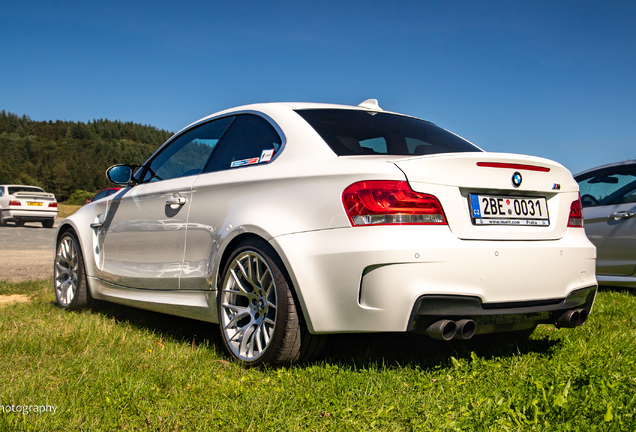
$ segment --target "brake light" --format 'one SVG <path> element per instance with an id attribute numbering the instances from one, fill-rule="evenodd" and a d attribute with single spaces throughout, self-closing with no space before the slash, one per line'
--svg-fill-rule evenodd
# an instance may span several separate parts
<path id="1" fill-rule="evenodd" d="M 21 202 L 16 200 L 11 200 L 9 203 L 10 206 L 21 206 Z"/>
<path id="2" fill-rule="evenodd" d="M 344 206 L 352 226 L 395 224 L 428 224 L 443 225 L 447 224 L 441 204 L 435 196 L 412 191 L 407 181 L 361 181 L 348 186 L 344 191 L 342 197 Z"/>
<path id="3" fill-rule="evenodd" d="M 51 202 L 48 207 L 58 208 L 57 207 L 57 202 Z"/>
<path id="4" fill-rule="evenodd" d="M 525 170 L 543 172 L 550 172 L 550 168 L 532 165 L 518 164 L 507 163 L 485 162 L 478 162 L 476 166 L 482 167 L 499 168 L 503 168 L 519 170 Z"/>
<path id="5" fill-rule="evenodd" d="M 583 217 L 581 197 L 579 192 L 579 198 L 571 203 L 569 218 L 568 223 L 568 227 L 579 227 L 583 228 Z"/>

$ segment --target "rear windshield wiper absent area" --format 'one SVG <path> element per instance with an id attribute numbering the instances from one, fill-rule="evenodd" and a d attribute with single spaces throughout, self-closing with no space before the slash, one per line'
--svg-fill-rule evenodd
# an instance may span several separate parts
<path id="1" fill-rule="evenodd" d="M 338 156 L 361 155 L 424 155 L 444 153 L 471 152 L 482 152 L 479 148 L 464 139 L 429 122 L 409 117 L 387 113 L 358 110 L 336 109 L 302 109 L 295 112 L 308 122 Z"/>

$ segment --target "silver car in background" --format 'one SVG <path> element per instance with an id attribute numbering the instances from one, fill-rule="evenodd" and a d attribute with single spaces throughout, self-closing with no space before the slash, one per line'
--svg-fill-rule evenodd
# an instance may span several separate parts
<path id="1" fill-rule="evenodd" d="M 23 226 L 25 222 L 40 222 L 44 228 L 52 228 L 58 213 L 57 202 L 54 194 L 48 193 L 39 187 L 22 185 L 0 185 L 0 226 L 5 225 L 6 222 L 12 222 L 17 226 Z"/>
<path id="2" fill-rule="evenodd" d="M 636 288 L 636 159 L 597 167 L 577 174 L 574 178 L 579 184 L 582 201 L 586 235 L 597 246 L 597 281 L 602 285 Z"/>

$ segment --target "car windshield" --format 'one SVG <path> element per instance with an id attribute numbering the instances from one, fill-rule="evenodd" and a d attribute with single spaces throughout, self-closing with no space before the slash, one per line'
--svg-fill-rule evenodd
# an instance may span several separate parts
<path id="1" fill-rule="evenodd" d="M 17 186 L 15 187 L 8 187 L 8 194 L 11 195 L 17 192 L 45 192 L 41 189 L 36 187 L 21 186 Z"/>
<path id="2" fill-rule="evenodd" d="M 379 154 L 386 155 L 424 155 L 444 153 L 467 152 L 482 152 L 479 148 L 464 139 L 429 122 L 409 117 L 392 114 L 359 110 L 333 109 L 305 109 L 295 111 L 309 123 L 338 156 Z"/>

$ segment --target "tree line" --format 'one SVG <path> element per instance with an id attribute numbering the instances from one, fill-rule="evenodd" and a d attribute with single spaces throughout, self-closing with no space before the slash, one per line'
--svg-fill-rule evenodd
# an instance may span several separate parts
<path id="1" fill-rule="evenodd" d="M 104 175 L 106 169 L 113 164 L 122 163 L 141 164 L 162 144 L 171 136 L 172 132 L 161 130 L 151 126 L 133 123 L 100 119 L 86 122 L 58 121 L 34 121 L 25 115 L 21 116 L 2 110 L 0 114 L 0 184 L 16 184 L 35 185 L 55 194 L 58 201 L 64 201 L 77 190 L 96 192 L 111 185 Z"/>

